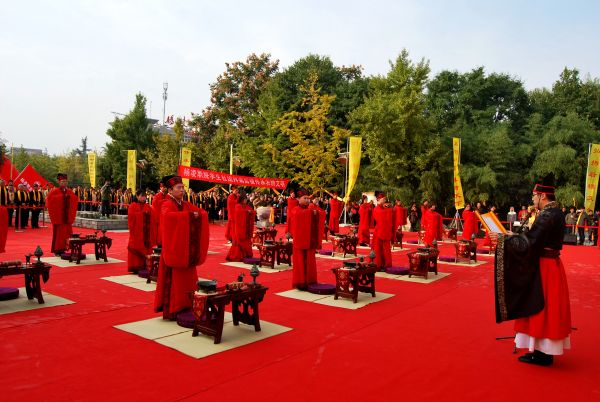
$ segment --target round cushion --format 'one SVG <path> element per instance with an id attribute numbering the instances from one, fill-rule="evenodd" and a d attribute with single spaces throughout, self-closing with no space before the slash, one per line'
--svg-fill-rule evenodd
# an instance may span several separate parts
<path id="1" fill-rule="evenodd" d="M 323 250 L 319 250 L 319 254 L 321 255 L 325 255 L 330 256 L 334 253 L 333 252 L 332 250 L 325 250 L 321 249 Z"/>
<path id="2" fill-rule="evenodd" d="M 0 301 L 3 301 L 15 299 L 19 297 L 19 290 L 18 288 L 6 287 L 0 287 Z"/>
<path id="3" fill-rule="evenodd" d="M 390 267 L 387 267 L 386 270 L 387 273 L 395 275 L 407 275 L 409 271 L 409 269 L 408 267 L 400 266 L 394 266 Z"/>
<path id="4" fill-rule="evenodd" d="M 325 295 L 330 295 L 335 293 L 335 285 L 330 284 L 318 283 L 308 284 L 308 292 L 311 293 Z"/>
<path id="5" fill-rule="evenodd" d="M 71 256 L 71 254 L 70 252 L 66 252 L 61 254 L 61 259 L 64 260 L 69 260 Z M 82 260 L 86 259 L 86 254 L 82 252 L 80 260 Z"/>
<path id="6" fill-rule="evenodd" d="M 418 244 L 418 240 L 414 240 L 410 239 L 412 240 L 406 240 L 406 243 L 411 244 Z"/>
<path id="7" fill-rule="evenodd" d="M 138 274 L 139 277 L 144 278 L 148 278 L 149 271 L 146 269 L 141 269 L 143 270 L 139 270 L 137 274 Z"/>
<path id="8" fill-rule="evenodd" d="M 260 258 L 250 257 L 249 258 L 245 258 L 241 261 L 245 264 L 253 265 L 256 264 L 260 264 Z"/>
<path id="9" fill-rule="evenodd" d="M 185 328 L 193 328 L 194 326 L 195 321 L 195 317 L 192 311 L 191 310 L 187 310 L 182 312 L 177 315 L 177 324 Z"/>
<path id="10" fill-rule="evenodd" d="M 490 250 L 486 249 L 477 249 L 477 253 L 480 254 L 490 254 Z"/>
<path id="11" fill-rule="evenodd" d="M 456 258 L 453 256 L 439 256 L 438 259 L 439 261 L 450 262 L 456 262 Z"/>

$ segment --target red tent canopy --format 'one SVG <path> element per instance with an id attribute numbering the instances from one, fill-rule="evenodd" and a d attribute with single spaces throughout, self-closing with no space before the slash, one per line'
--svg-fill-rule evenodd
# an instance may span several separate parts
<path id="1" fill-rule="evenodd" d="M 13 179 L 14 180 L 19 174 L 18 170 L 13 165 L 8 158 L 4 157 L 4 160 L 2 166 L 0 170 L 0 178 L 4 179 L 6 181 Z"/>
<path id="2" fill-rule="evenodd" d="M 27 187 L 28 191 L 32 191 L 34 182 L 38 182 L 42 188 L 45 186 L 47 182 L 29 163 L 18 176 L 14 180 L 14 185 L 16 186 L 20 184 L 24 184 Z"/>

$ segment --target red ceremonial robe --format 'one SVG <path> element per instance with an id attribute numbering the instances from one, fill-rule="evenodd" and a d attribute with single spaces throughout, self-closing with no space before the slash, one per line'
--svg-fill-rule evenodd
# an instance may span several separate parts
<path id="1" fill-rule="evenodd" d="M 340 217 L 344 203 L 340 201 L 335 198 L 331 198 L 330 203 L 329 229 L 331 233 L 339 233 L 339 225 Z"/>
<path id="2" fill-rule="evenodd" d="M 299 205 L 299 202 L 297 198 L 291 198 L 290 196 L 287 200 L 287 232 L 291 234 L 291 223 L 294 209 Z"/>
<path id="3" fill-rule="evenodd" d="M 442 223 L 442 215 L 430 209 L 427 214 L 428 216 L 426 221 L 424 241 L 426 245 L 432 245 L 434 240 L 438 240 L 438 241 L 442 239 L 443 228 Z"/>
<path id="4" fill-rule="evenodd" d="M 392 207 L 384 207 L 378 204 L 373 211 L 373 215 L 375 222 L 375 226 L 372 243 L 372 248 L 376 255 L 375 260 L 375 264 L 380 268 L 386 268 L 392 266 L 391 243 L 395 236 L 396 228 L 393 211 Z"/>
<path id="5" fill-rule="evenodd" d="M 4 253 L 5 251 L 5 247 L 7 238 L 8 226 L 8 212 L 5 206 L 0 206 L 0 253 Z"/>
<path id="6" fill-rule="evenodd" d="M 364 203 L 360 205 L 359 212 L 359 222 L 358 231 L 359 243 L 363 244 L 370 244 L 370 224 L 372 220 L 372 208 L 370 203 Z"/>
<path id="7" fill-rule="evenodd" d="M 232 192 L 227 199 L 227 205 L 228 221 L 226 227 L 225 236 L 229 241 L 233 241 L 234 232 L 235 218 L 235 208 L 237 204 L 238 197 Z"/>
<path id="8" fill-rule="evenodd" d="M 168 195 L 163 193 L 159 191 L 153 198 L 152 205 L 154 216 L 154 227 L 155 225 L 154 231 L 156 234 L 156 244 L 160 247 L 162 244 L 162 238 L 161 231 L 159 226 L 160 224 L 161 206 L 164 200 L 167 199 Z"/>
<path id="9" fill-rule="evenodd" d="M 183 200 L 180 204 L 170 197 L 161 204 L 161 221 L 160 225 L 163 242 L 155 298 L 155 312 L 163 311 L 163 319 L 174 319 L 177 312 L 192 307 L 192 300 L 190 296 L 197 288 L 197 277 L 196 266 L 204 263 L 208 252 L 209 237 L 208 216 L 205 211 Z"/>
<path id="10" fill-rule="evenodd" d="M 323 237 L 325 217 L 325 213 L 322 209 L 314 207 L 310 208 L 298 206 L 293 212 L 291 232 L 293 239 L 293 252 L 292 256 L 293 274 L 292 286 L 301 289 L 305 289 L 308 284 L 317 282 L 316 264 L 315 251 L 321 247 Z"/>
<path id="11" fill-rule="evenodd" d="M 477 233 L 478 229 L 478 219 L 474 211 L 468 210 L 464 210 L 462 214 L 463 222 L 463 229 L 462 238 L 466 240 L 471 240 L 472 235 Z"/>
<path id="12" fill-rule="evenodd" d="M 53 233 L 51 251 L 56 254 L 65 252 L 67 249 L 67 242 L 72 232 L 72 225 L 75 219 L 78 205 L 78 201 L 77 197 L 71 189 L 57 187 L 48 193 L 46 201 L 50 218 L 53 226 Z"/>
<path id="13" fill-rule="evenodd" d="M 429 208 L 422 205 L 421 206 L 421 219 L 420 230 L 426 230 L 427 225 L 428 225 L 427 221 L 429 214 Z"/>
<path id="14" fill-rule="evenodd" d="M 129 207 L 128 212 L 128 225 L 129 231 L 128 254 L 128 271 L 137 273 L 141 269 L 145 268 L 146 256 L 151 253 L 152 247 L 156 242 L 156 226 L 154 222 L 154 212 L 152 208 L 149 204 L 136 202 L 132 202 Z"/>
<path id="15" fill-rule="evenodd" d="M 254 231 L 255 216 L 255 212 L 248 204 L 241 204 L 237 203 L 235 211 L 235 220 L 232 244 L 226 257 L 226 261 L 241 261 L 245 258 L 253 257 L 252 244 L 252 239 Z"/>
<path id="16" fill-rule="evenodd" d="M 402 230 L 402 226 L 406 225 L 407 219 L 407 209 L 400 206 L 394 206 L 393 209 L 395 217 L 395 222 L 397 226 L 396 230 L 397 229 L 399 228 L 401 232 Z"/>

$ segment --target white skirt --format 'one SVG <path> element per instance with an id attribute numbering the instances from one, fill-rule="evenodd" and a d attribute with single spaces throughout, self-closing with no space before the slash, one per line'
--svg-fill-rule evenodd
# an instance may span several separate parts
<path id="1" fill-rule="evenodd" d="M 515 344 L 518 349 L 527 349 L 531 352 L 537 350 L 543 353 L 551 355 L 562 355 L 565 348 L 566 349 L 570 349 L 570 336 L 560 340 L 556 340 L 545 338 L 536 338 L 524 333 L 516 333 L 515 338 Z"/>

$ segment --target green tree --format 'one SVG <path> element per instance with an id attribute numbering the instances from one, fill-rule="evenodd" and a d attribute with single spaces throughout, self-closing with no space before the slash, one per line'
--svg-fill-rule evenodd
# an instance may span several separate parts
<path id="1" fill-rule="evenodd" d="M 350 135 L 349 131 L 330 124 L 328 116 L 334 96 L 321 93 L 321 89 L 317 85 L 318 78 L 314 73 L 300 89 L 304 95 L 302 106 L 303 112 L 291 111 L 284 114 L 275 124 L 275 128 L 279 130 L 285 135 L 289 137 L 291 147 L 283 151 L 282 155 L 286 161 L 286 174 L 302 186 L 311 190 L 336 189 L 339 185 L 340 170 L 337 163 L 337 159 L 343 140 Z"/>
<path id="2" fill-rule="evenodd" d="M 104 162 L 106 171 L 110 172 L 110 177 L 114 182 L 124 184 L 126 181 L 127 157 L 126 150 L 136 150 L 138 159 L 147 159 L 148 151 L 153 145 L 154 131 L 146 115 L 146 98 L 141 94 L 137 94 L 133 109 L 126 115 L 122 118 L 116 117 L 107 131 L 107 135 L 111 138 L 111 142 L 106 144 L 104 154 L 105 158 Z"/>

